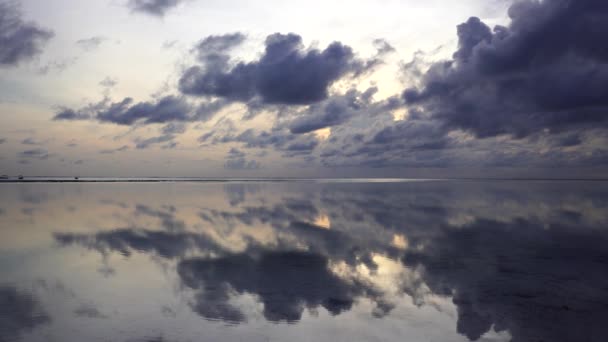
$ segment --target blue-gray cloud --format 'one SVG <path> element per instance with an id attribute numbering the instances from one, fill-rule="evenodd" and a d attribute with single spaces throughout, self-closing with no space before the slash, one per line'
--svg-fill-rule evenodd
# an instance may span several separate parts
<path id="1" fill-rule="evenodd" d="M 114 153 L 127 151 L 129 148 L 129 146 L 128 145 L 124 145 L 120 147 L 115 149 L 104 149 L 99 151 L 100 154 L 114 154 Z"/>
<path id="2" fill-rule="evenodd" d="M 402 95 L 411 107 L 422 107 L 428 113 L 439 120 L 449 129 L 462 129 L 470 132 L 481 138 L 506 134 L 518 138 L 526 137 L 542 131 L 554 133 L 605 125 L 608 120 L 608 97 L 605 92 L 608 87 L 608 48 L 604 42 L 608 32 L 608 4 L 601 0 L 558 0 L 536 1 L 529 0 L 516 2 L 508 11 L 512 22 L 507 26 L 496 26 L 493 30 L 476 17 L 458 26 L 459 47 L 451 60 L 436 63 L 422 76 L 422 87 L 407 89 Z"/>
<path id="3" fill-rule="evenodd" d="M 41 145 L 45 143 L 42 141 L 36 140 L 36 139 L 32 137 L 28 137 L 28 138 L 22 140 L 21 143 L 25 145 Z"/>
<path id="4" fill-rule="evenodd" d="M 39 148 L 35 149 L 32 149 L 23 151 L 19 153 L 18 152 L 18 157 L 23 158 L 39 159 L 41 160 L 48 159 L 50 156 L 49 152 L 45 149 Z"/>
<path id="5" fill-rule="evenodd" d="M 63 108 L 54 116 L 54 120 L 78 120 L 95 119 L 101 122 L 112 123 L 122 125 L 129 125 L 139 122 L 148 124 L 155 123 L 162 123 L 174 121 L 189 121 L 197 119 L 191 105 L 184 99 L 180 97 L 171 96 L 167 96 L 155 101 L 134 103 L 133 98 L 126 98 L 119 102 L 110 102 L 107 98 L 98 103 L 92 104 L 81 109 L 76 110 L 68 108 Z"/>
<path id="6" fill-rule="evenodd" d="M 77 40 L 76 45 L 80 48 L 85 51 L 91 51 L 97 49 L 103 42 L 107 40 L 107 38 L 100 36 L 95 36 L 89 38 Z"/>
<path id="7" fill-rule="evenodd" d="M 163 17 L 168 11 L 177 6 L 185 0 L 129 0 L 128 6 L 132 11 L 160 17 Z"/>
<path id="8" fill-rule="evenodd" d="M 18 289 L 13 286 L 4 284 L 0 286 L 0 341 L 10 341 L 19 340 L 22 333 L 33 330 L 35 328 L 48 323 L 52 320 L 42 306 L 37 297 L 30 293 Z"/>
<path id="9" fill-rule="evenodd" d="M 231 148 L 227 155 L 226 160 L 224 166 L 226 169 L 239 170 L 252 170 L 259 169 L 261 166 L 259 162 L 255 160 L 248 160 L 245 153 L 240 150 L 236 148 Z"/>
<path id="10" fill-rule="evenodd" d="M 33 23 L 25 22 L 22 18 L 21 10 L 17 2 L 7 1 L 0 1 L 0 66 L 16 66 L 21 62 L 29 60 L 41 53 L 46 42 L 54 36 L 52 31 L 42 28 Z"/>
<path id="11" fill-rule="evenodd" d="M 136 148 L 141 149 L 146 149 L 152 145 L 156 144 L 167 143 L 161 147 L 164 149 L 171 149 L 176 147 L 177 143 L 172 141 L 177 137 L 177 135 L 185 132 L 187 128 L 185 124 L 177 122 L 172 122 L 162 127 L 160 130 L 161 135 L 144 139 L 136 139 Z"/>
<path id="12" fill-rule="evenodd" d="M 199 53 L 199 60 L 202 65 L 192 66 L 185 71 L 179 82 L 180 89 L 184 94 L 222 98 L 234 101 L 248 102 L 257 96 L 266 104 L 303 105 L 322 101 L 328 97 L 328 89 L 333 83 L 350 73 L 361 73 L 366 69 L 365 62 L 356 58 L 352 48 L 336 41 L 323 50 L 312 48 L 305 50 L 300 36 L 296 34 L 276 34 L 268 35 L 265 42 L 265 51 L 259 59 L 248 63 L 242 62 L 230 65 L 230 56 L 225 52 L 243 41 L 243 36 L 238 34 L 211 37 L 204 40 L 198 45 L 203 54 Z"/>
<path id="13" fill-rule="evenodd" d="M 195 106 L 183 97 L 169 95 L 153 101 L 145 101 L 134 103 L 133 98 L 125 98 L 121 101 L 113 102 L 107 97 L 96 103 L 91 103 L 81 108 L 75 109 L 61 106 L 54 116 L 52 120 L 61 121 L 90 120 L 121 125 L 146 124 L 179 122 L 208 121 L 220 110 L 228 103 L 222 100 L 199 103 Z"/>

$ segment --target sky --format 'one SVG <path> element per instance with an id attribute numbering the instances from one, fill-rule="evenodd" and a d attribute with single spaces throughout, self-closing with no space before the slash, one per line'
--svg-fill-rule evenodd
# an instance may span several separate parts
<path id="1" fill-rule="evenodd" d="M 608 169 L 608 44 L 608 3 L 602 0 L 400 0 L 323 1 L 165 0 L 21 0 L 0 0 L 0 174 L 42 176 L 186 176 L 209 177 L 518 177 L 551 178 L 603 177 Z"/>

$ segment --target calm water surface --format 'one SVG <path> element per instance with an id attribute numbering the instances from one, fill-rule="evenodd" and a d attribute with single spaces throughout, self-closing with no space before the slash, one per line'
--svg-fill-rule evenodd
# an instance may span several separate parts
<path id="1" fill-rule="evenodd" d="M 445 341 L 608 341 L 608 182 L 490 181 L 358 182 L 306 182 L 164 183 L 64 183 L 0 184 L 0 341 Z"/>

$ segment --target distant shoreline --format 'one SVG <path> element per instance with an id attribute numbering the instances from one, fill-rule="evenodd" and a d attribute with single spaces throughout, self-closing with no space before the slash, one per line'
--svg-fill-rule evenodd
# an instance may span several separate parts
<path id="1" fill-rule="evenodd" d="M 0 183 L 5 183 L 9 184 L 14 183 L 167 183 L 178 182 L 183 183 L 187 182 L 200 183 L 275 183 L 302 182 L 337 183 L 400 183 L 413 182 L 436 181 L 582 181 L 601 182 L 608 181 L 608 178 L 433 178 L 429 179 L 417 178 L 178 178 L 165 178 L 161 177 L 139 178 L 117 178 L 87 177 L 76 179 L 59 177 L 55 178 L 49 177 L 28 177 L 30 178 L 18 179 L 14 178 L 6 179 L 0 179 Z"/>

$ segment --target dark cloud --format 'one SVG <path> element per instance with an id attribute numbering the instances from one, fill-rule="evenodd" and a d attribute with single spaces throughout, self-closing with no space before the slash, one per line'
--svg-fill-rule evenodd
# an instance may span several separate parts
<path id="1" fill-rule="evenodd" d="M 91 51 L 97 49 L 103 42 L 107 40 L 107 38 L 100 36 L 95 36 L 90 38 L 82 39 L 76 41 L 76 45 L 80 48 L 85 51 Z"/>
<path id="2" fill-rule="evenodd" d="M 190 105 L 182 99 L 171 96 L 167 96 L 154 103 L 146 102 L 141 102 L 134 105 L 132 98 L 126 98 L 121 102 L 112 104 L 104 111 L 97 113 L 97 119 L 103 122 L 109 122 L 118 124 L 129 125 L 140 120 L 146 123 L 162 123 L 175 120 L 185 120 L 188 116 L 190 109 Z"/>
<path id="3" fill-rule="evenodd" d="M 383 39 L 375 39 L 373 42 L 374 47 L 375 47 L 380 55 L 391 53 L 396 51 L 395 49 L 390 43 Z"/>
<path id="4" fill-rule="evenodd" d="M 175 216 L 176 209 L 173 207 L 163 208 L 163 210 L 155 210 L 149 207 L 144 205 L 138 204 L 135 211 L 136 215 L 145 215 L 158 218 L 161 222 L 161 226 L 165 229 L 170 231 L 181 230 L 185 230 L 185 223 L 181 220 L 176 219 Z"/>
<path id="5" fill-rule="evenodd" d="M 7 142 L 7 139 L 5 138 L 0 138 L 0 144 L 3 144 Z"/>
<path id="6" fill-rule="evenodd" d="M 175 137 L 174 135 L 161 135 L 163 136 L 158 136 L 144 139 L 136 140 L 136 148 L 139 149 L 146 149 L 150 147 L 151 145 L 165 143 L 172 141 Z"/>
<path id="7" fill-rule="evenodd" d="M 244 38 L 240 33 L 223 36 L 212 36 L 199 43 L 199 51 L 206 51 L 198 57 L 202 65 L 191 67 L 185 71 L 180 80 L 180 89 L 184 94 L 222 98 L 233 101 L 248 102 L 258 95 L 265 104 L 303 105 L 318 102 L 327 98 L 329 88 L 334 82 L 350 73 L 357 73 L 362 71 L 364 63 L 356 59 L 351 48 L 338 42 L 331 43 L 325 50 L 310 48 L 305 50 L 300 36 L 295 34 L 276 34 L 267 36 L 265 50 L 259 60 L 247 63 L 241 62 L 231 65 L 230 58 L 226 51 L 242 42 Z"/>
<path id="8" fill-rule="evenodd" d="M 38 299 L 32 294 L 18 289 L 9 285 L 0 285 L 0 341 L 12 341 L 20 339 L 20 334 L 24 332 L 30 331 L 42 325 L 49 323 L 51 319 L 42 307 Z"/>
<path id="9" fill-rule="evenodd" d="M 36 24 L 23 21 L 20 7 L 18 2 L 8 1 L 0 1 L 0 66 L 16 66 L 21 62 L 29 60 L 41 53 L 44 46 L 54 35 L 52 31 L 38 27 Z"/>
<path id="10" fill-rule="evenodd" d="M 492 30 L 477 18 L 472 18 L 458 27 L 459 47 L 450 61 L 434 63 L 422 77 L 422 87 L 407 89 L 402 96 L 412 108 L 422 107 L 426 113 L 439 120 L 450 129 L 462 129 L 470 132 L 481 138 L 505 134 L 520 138 L 544 132 L 555 133 L 604 125 L 607 117 L 608 101 L 605 90 L 608 86 L 608 49 L 603 39 L 608 33 L 608 7 L 603 0 L 558 0 L 536 1 L 528 0 L 516 2 L 509 9 L 510 23 L 507 27 L 497 26 Z"/>
<path id="11" fill-rule="evenodd" d="M 154 101 L 142 102 L 134 104 L 133 98 L 126 98 L 119 102 L 112 103 L 110 99 L 106 97 L 99 102 L 89 104 L 79 109 L 75 109 L 64 107 L 60 107 L 53 119 L 58 121 L 67 120 L 94 120 L 122 125 L 145 124 L 181 122 L 207 121 L 228 103 L 226 101 L 220 100 L 199 103 L 196 107 L 182 97 L 177 97 L 169 95 Z M 106 85 L 106 96 L 107 94 L 108 86 Z"/>
<path id="12" fill-rule="evenodd" d="M 129 0 L 128 6 L 130 7 L 132 11 L 160 17 L 163 17 L 168 11 L 177 6 L 185 0 Z"/>
<path id="13" fill-rule="evenodd" d="M 608 253 L 604 247 L 608 237 L 603 233 L 596 234 L 586 229 L 581 229 L 578 215 L 569 215 L 550 225 L 523 219 L 508 223 L 489 220 L 479 220 L 455 230 L 446 230 L 439 236 L 426 242 L 424 250 L 409 252 L 404 261 L 411 267 L 419 267 L 425 284 L 437 295 L 450 296 L 458 309 L 457 331 L 472 340 L 477 340 L 493 327 L 496 331 L 508 330 L 514 341 L 600 341 L 608 335 L 603 323 L 608 317 L 608 293 L 606 289 L 608 278 L 603 275 Z"/>
<path id="14" fill-rule="evenodd" d="M 92 318 L 103 319 L 108 317 L 100 311 L 95 305 L 91 304 L 82 304 L 74 310 L 74 314 L 79 317 L 88 318 Z"/>
<path id="15" fill-rule="evenodd" d="M 21 158 L 25 158 L 38 159 L 42 160 L 44 159 L 48 159 L 50 155 L 48 151 L 44 149 L 38 148 L 36 149 L 26 150 L 19 153 L 18 152 L 18 157 Z"/>
<path id="16" fill-rule="evenodd" d="M 200 137 L 198 141 L 202 143 L 221 144 L 232 142 L 237 142 L 242 143 L 245 148 L 258 148 L 262 149 L 271 148 L 283 152 L 285 156 L 292 156 L 302 154 L 309 154 L 318 145 L 318 141 L 316 137 L 310 134 L 294 134 L 286 129 L 279 129 L 268 131 L 257 131 L 252 128 L 236 134 L 231 129 L 227 132 L 217 131 L 212 131 Z"/>
<path id="17" fill-rule="evenodd" d="M 275 322 L 283 321 L 292 322 L 300 321 L 304 309 L 322 306 L 334 315 L 350 310 L 356 298 L 362 296 L 370 296 L 375 292 L 361 282 L 350 282 L 340 278 L 330 271 L 328 258 L 308 252 L 264 252 L 257 256 L 246 254 L 239 254 L 213 259 L 191 259 L 182 261 L 178 266 L 178 272 L 184 284 L 198 291 L 192 304 L 192 309 L 207 319 L 218 319 L 237 323 L 245 320 L 245 315 L 237 308 L 229 304 L 230 295 L 233 290 L 239 294 L 256 294 L 264 305 L 264 316 L 267 320 Z"/>
<path id="18" fill-rule="evenodd" d="M 238 306 L 232 297 L 249 293 L 262 302 L 264 318 L 273 322 L 296 322 L 306 310 L 323 307 L 335 315 L 351 309 L 358 299 L 369 299 L 377 305 L 376 316 L 388 315 L 392 306 L 376 288 L 347 272 L 335 272 L 331 265 L 346 265 L 353 269 L 366 265 L 373 280 L 379 267 L 372 259 L 380 255 L 402 263 L 407 271 L 391 285 L 412 298 L 417 306 L 432 305 L 425 300 L 439 297 L 452 299 L 457 311 L 453 329 L 473 340 L 482 339 L 489 330 L 507 331 L 514 341 L 603 341 L 607 334 L 603 324 L 608 314 L 608 278 L 605 274 L 608 236 L 603 228 L 607 221 L 608 191 L 601 182 L 509 182 L 431 181 L 398 183 L 326 183 L 255 184 L 262 191 L 247 200 L 243 194 L 252 189 L 242 184 L 231 184 L 218 188 L 234 194 L 225 198 L 235 206 L 220 210 L 201 208 L 201 219 L 214 231 L 208 236 L 231 236 L 223 242 L 233 247 L 240 223 L 246 225 L 245 233 L 261 226 L 271 230 L 271 242 L 257 242 L 246 233 L 242 238 L 245 246 L 234 252 L 205 235 L 188 229 L 177 231 L 127 228 L 90 234 L 57 233 L 54 238 L 62 245 L 79 245 L 104 253 L 145 253 L 175 260 L 180 281 L 193 292 L 190 303 L 193 310 L 207 319 L 237 323 L 247 320 L 250 305 Z M 132 214 L 160 218 L 174 215 L 178 209 L 170 206 L 156 208 L 141 206 Z M 331 228 L 317 226 L 313 221 L 322 214 L 327 215 Z M 395 235 L 402 236 L 407 248 L 391 246 Z M 267 201 L 267 196 L 279 192 L 283 198 L 279 201 Z"/>
<path id="19" fill-rule="evenodd" d="M 372 87 L 363 92 L 353 89 L 348 91 L 342 95 L 335 95 L 320 103 L 311 105 L 308 109 L 303 112 L 290 121 L 288 125 L 291 133 L 298 134 L 311 132 L 319 129 L 341 125 L 345 123 L 353 117 L 359 115 L 366 115 L 371 117 L 394 110 L 402 104 L 397 98 L 391 98 L 383 101 L 373 102 L 373 95 L 378 91 L 378 87 Z"/>
<path id="20" fill-rule="evenodd" d="M 219 35 L 212 35 L 203 39 L 197 43 L 194 49 L 198 59 L 202 62 L 211 63 L 215 61 L 219 63 L 227 62 L 223 54 L 240 45 L 246 40 L 246 36 L 238 31 L 234 33 Z"/>
<path id="21" fill-rule="evenodd" d="M 88 234 L 56 233 L 53 238 L 63 247 L 74 245 L 80 246 L 97 251 L 102 254 L 111 252 L 115 252 L 125 256 L 131 256 L 134 252 L 155 254 L 162 257 L 171 259 L 186 255 L 191 249 L 208 252 L 219 251 L 223 251 L 223 249 L 218 247 L 211 239 L 201 234 L 178 232 L 155 231 L 142 229 L 125 228 L 111 231 Z"/>
<path id="22" fill-rule="evenodd" d="M 160 130 L 161 135 L 159 136 L 143 139 L 136 139 L 136 148 L 141 149 L 146 149 L 152 145 L 156 144 L 167 143 L 161 147 L 164 149 L 169 149 L 177 147 L 177 143 L 173 141 L 177 135 L 185 132 L 187 128 L 185 124 L 181 123 L 172 122 L 162 127 Z"/>
<path id="23" fill-rule="evenodd" d="M 92 104 L 78 110 L 63 108 L 55 115 L 54 120 L 74 120 L 95 119 L 101 122 L 112 123 L 122 125 L 131 125 L 137 122 L 146 124 L 157 123 L 163 123 L 175 121 L 190 121 L 195 120 L 192 111 L 192 106 L 184 99 L 180 97 L 170 96 L 166 96 L 154 102 L 144 102 L 134 103 L 133 98 L 126 98 L 119 102 L 111 103 L 107 98 L 98 103 Z"/>
<path id="24" fill-rule="evenodd" d="M 99 153 L 102 154 L 112 154 L 118 152 L 123 152 L 128 150 L 130 146 L 124 145 L 120 147 L 115 149 L 108 149 L 100 150 Z"/>

